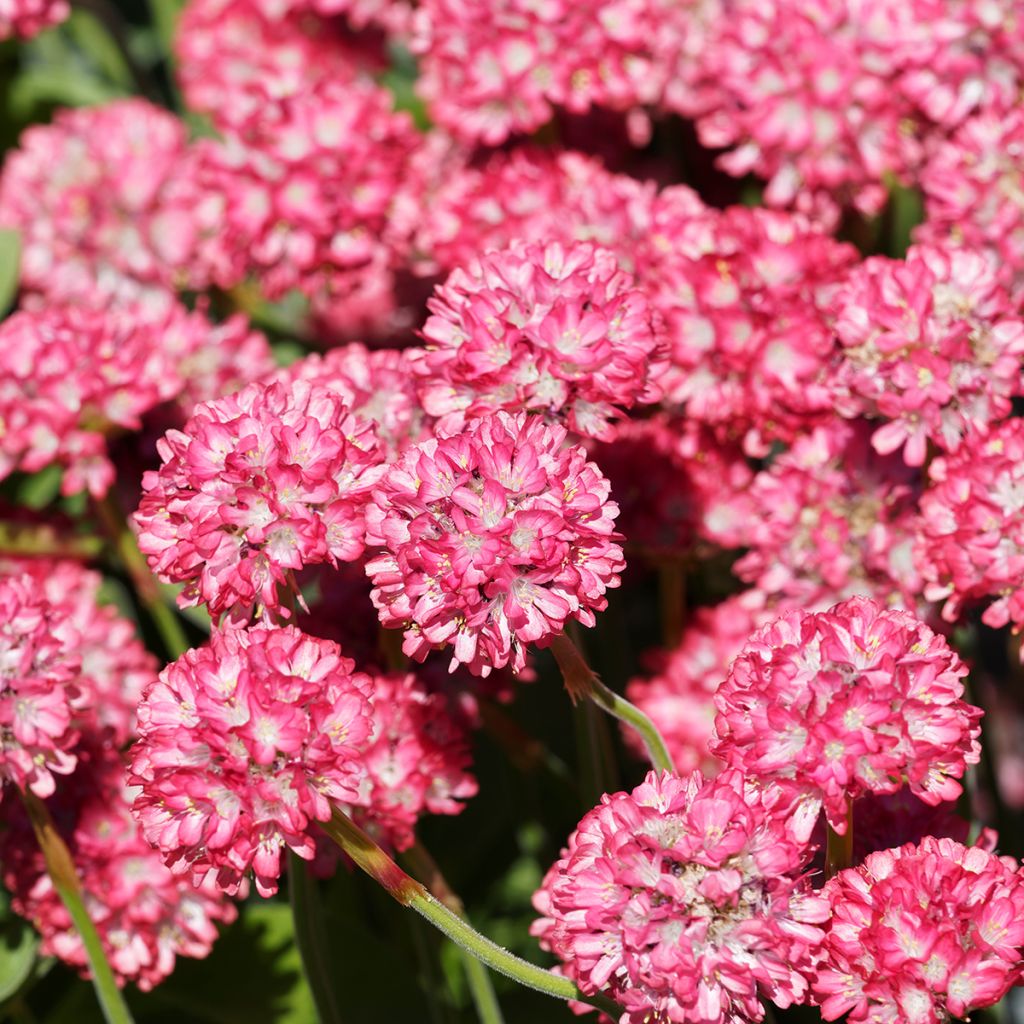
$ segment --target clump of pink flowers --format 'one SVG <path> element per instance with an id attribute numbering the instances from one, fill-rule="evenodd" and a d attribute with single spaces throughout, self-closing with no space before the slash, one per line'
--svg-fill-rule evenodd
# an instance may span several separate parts
<path id="1" fill-rule="evenodd" d="M 381 551 L 367 561 L 367 572 L 374 584 L 373 600 L 385 627 L 404 629 L 403 651 L 420 661 L 434 648 L 452 646 L 452 665 L 463 663 L 480 676 L 508 664 L 517 672 L 525 667 L 525 647 L 534 642 L 543 646 L 573 619 L 592 626 L 595 612 L 606 606 L 605 590 L 618 585 L 624 563 L 613 525 L 618 508 L 609 498 L 609 484 L 579 447 L 566 446 L 566 430 L 524 413 L 516 416 L 502 414 L 472 421 L 463 433 L 438 437 L 408 448 L 375 487 L 367 513 L 368 545 Z"/>
<path id="2" fill-rule="evenodd" d="M 829 906 L 811 891 L 803 873 L 808 855 L 805 817 L 793 789 L 750 785 L 738 771 L 728 771 L 708 782 L 697 772 L 685 778 L 651 772 L 636 790 L 603 796 L 601 804 L 584 817 L 533 899 L 541 917 L 531 929 L 585 994 L 606 991 L 622 1006 L 621 1024 L 644 1024 L 650 1020 L 699 1021 L 705 1024 L 764 1020 L 763 999 L 784 1007 L 804 1000 L 818 957 Z"/>
<path id="3" fill-rule="evenodd" d="M 932 804 L 955 799 L 962 791 L 957 779 L 980 758 L 980 710 L 963 700 L 966 667 L 947 643 L 907 611 L 885 609 L 867 598 L 852 598 L 824 612 L 790 612 L 755 633 L 715 694 L 717 738 L 711 744 L 712 753 L 756 779 L 788 779 L 821 802 L 831 827 L 844 834 L 852 802 L 863 793 L 891 793 L 906 785 L 923 800 Z"/>
<path id="4" fill-rule="evenodd" d="M 0 0 L 0 41 L 13 37 L 28 38 L 47 28 L 64 20 L 70 12 L 70 8 L 66 0 Z"/>

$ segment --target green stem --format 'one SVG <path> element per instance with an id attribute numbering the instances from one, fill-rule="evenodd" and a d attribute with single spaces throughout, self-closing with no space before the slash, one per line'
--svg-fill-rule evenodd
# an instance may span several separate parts
<path id="1" fill-rule="evenodd" d="M 481 962 L 464 949 L 460 949 L 468 986 L 481 1024 L 504 1024 L 504 1019 L 488 972 Z M 426 880 L 427 888 L 447 907 L 460 918 L 466 919 L 465 909 L 460 898 L 450 887 L 430 853 L 418 840 L 404 855 L 412 869 Z"/>
<path id="2" fill-rule="evenodd" d="M 312 877 L 308 863 L 293 852 L 289 852 L 289 895 L 293 918 L 295 938 L 308 985 L 313 996 L 321 1024 L 340 1024 L 343 1020 L 332 983 L 328 952 L 328 938 L 320 910 L 320 901 L 316 889 L 316 880 Z"/>
<path id="3" fill-rule="evenodd" d="M 561 633 L 552 640 L 551 649 L 562 673 L 566 688 L 574 702 L 581 697 L 586 697 L 614 717 L 626 723 L 640 733 L 646 747 L 653 766 L 660 771 L 675 771 L 674 763 L 663 739 L 651 719 L 638 708 L 603 684 L 586 662 L 579 650 L 567 635 Z"/>
<path id="4" fill-rule="evenodd" d="M 335 808 L 332 820 L 320 823 L 321 827 L 356 864 L 385 888 L 394 899 L 422 915 L 450 939 L 489 967 L 525 986 L 556 998 L 582 1002 L 601 1010 L 617 1020 L 622 1009 L 604 995 L 589 996 L 582 994 L 572 981 L 522 959 L 483 936 L 427 891 L 423 885 L 404 872 L 366 833 L 341 811 Z"/>
<path id="5" fill-rule="evenodd" d="M 834 830 L 830 823 L 826 822 L 827 828 L 826 855 L 826 879 L 831 878 L 840 871 L 853 866 L 853 801 L 849 800 L 847 807 L 845 832 L 841 835 Z"/>
<path id="6" fill-rule="evenodd" d="M 106 496 L 93 502 L 97 515 L 105 531 L 115 546 L 122 563 L 131 580 L 139 599 L 149 614 L 159 634 L 170 657 L 175 659 L 188 650 L 190 645 L 181 622 L 176 613 L 165 601 L 158 581 L 151 571 L 145 557 L 139 549 L 136 539 L 114 497 L 111 490 Z"/>
<path id="7" fill-rule="evenodd" d="M 30 791 L 23 791 L 21 795 L 45 861 L 47 871 L 82 940 L 92 976 L 92 982 L 102 1011 L 107 1024 L 133 1024 L 133 1020 L 105 954 L 101 940 L 83 902 L 79 880 L 70 852 L 60 835 L 45 804 Z"/>

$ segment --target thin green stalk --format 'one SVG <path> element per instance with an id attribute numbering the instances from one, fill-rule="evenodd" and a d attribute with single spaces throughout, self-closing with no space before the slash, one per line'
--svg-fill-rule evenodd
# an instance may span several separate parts
<path id="1" fill-rule="evenodd" d="M 328 937 L 320 911 L 320 902 L 314 879 L 306 861 L 289 851 L 289 896 L 293 919 L 295 938 L 306 979 L 313 997 L 321 1024 L 342 1024 L 343 1020 L 334 988 L 329 964 Z"/>
<path id="2" fill-rule="evenodd" d="M 663 738 L 650 718 L 638 708 L 603 684 L 586 662 L 579 650 L 567 635 L 561 634 L 552 640 L 551 649 L 562 673 L 566 688 L 574 702 L 581 697 L 586 697 L 614 717 L 626 723 L 640 733 L 646 747 L 653 766 L 660 771 L 675 771 L 674 764 Z"/>
<path id="3" fill-rule="evenodd" d="M 588 996 L 581 993 L 572 981 L 522 959 L 478 933 L 470 925 L 428 892 L 422 884 L 404 872 L 366 833 L 341 811 L 335 808 L 332 820 L 321 823 L 321 827 L 356 864 L 385 888 L 388 893 L 400 903 L 413 909 L 433 924 L 450 939 L 489 967 L 525 986 L 559 999 L 583 1002 L 607 1013 L 615 1020 L 621 1015 L 621 1007 L 603 995 Z"/>
<path id="4" fill-rule="evenodd" d="M 504 1019 L 488 972 L 481 962 L 464 949 L 460 949 L 468 986 L 481 1024 L 504 1024 Z M 404 855 L 412 869 L 426 880 L 427 888 L 446 906 L 459 917 L 466 920 L 466 913 L 462 901 L 450 887 L 430 853 L 418 840 Z"/>
<path id="5" fill-rule="evenodd" d="M 47 871 L 77 930 L 81 936 L 92 976 L 92 983 L 107 1024 L 133 1024 L 133 1020 L 105 954 L 100 938 L 84 904 L 78 876 L 70 853 L 59 833 L 45 804 L 30 791 L 22 791 L 22 797 L 45 861 Z"/>
<path id="6" fill-rule="evenodd" d="M 840 835 L 832 827 L 827 821 L 826 860 L 826 879 L 831 878 L 840 871 L 853 866 L 853 801 L 849 800 L 847 808 L 846 817 L 846 828 L 844 834 Z"/>

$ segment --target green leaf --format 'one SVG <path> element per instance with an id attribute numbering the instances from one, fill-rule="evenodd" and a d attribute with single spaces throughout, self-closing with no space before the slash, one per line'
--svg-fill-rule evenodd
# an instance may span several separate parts
<path id="1" fill-rule="evenodd" d="M 20 273 L 21 249 L 21 241 L 19 233 L 12 229 L 0 228 L 0 317 L 12 306 L 17 291 Z"/>
<path id="2" fill-rule="evenodd" d="M 8 909 L 0 923 L 0 1003 L 4 1002 L 16 993 L 31 975 L 35 966 L 38 937 L 30 925 Z"/>
<path id="3" fill-rule="evenodd" d="M 56 465 L 50 465 L 36 473 L 26 476 L 20 483 L 17 490 L 17 499 L 19 503 L 26 505 L 31 509 L 38 510 L 48 506 L 59 494 L 62 478 L 62 469 Z"/>
<path id="4" fill-rule="evenodd" d="M 132 72 L 122 52 L 108 30 L 99 19 L 89 12 L 81 9 L 74 9 L 66 23 L 67 29 L 77 46 L 89 56 L 90 61 L 104 78 L 128 91 L 132 91 L 134 84 Z"/>
<path id="5" fill-rule="evenodd" d="M 33 108 L 42 103 L 70 106 L 86 106 L 103 104 L 124 95 L 122 91 L 77 68 L 46 65 L 26 68 L 13 82 L 9 92 L 9 100 L 12 111 L 17 118 L 26 119 L 32 114 Z"/>

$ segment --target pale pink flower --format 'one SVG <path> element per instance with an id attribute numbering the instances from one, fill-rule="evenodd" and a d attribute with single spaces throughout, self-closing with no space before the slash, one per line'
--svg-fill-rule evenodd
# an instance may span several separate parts
<path id="1" fill-rule="evenodd" d="M 595 611 L 605 608 L 607 588 L 617 586 L 624 563 L 613 525 L 618 508 L 609 498 L 609 484 L 579 447 L 565 447 L 566 430 L 533 416 L 500 414 L 471 422 L 463 433 L 431 439 L 407 449 L 376 486 L 367 513 L 368 546 L 383 550 L 369 559 L 366 569 L 374 584 L 373 600 L 384 626 L 405 629 L 404 653 L 422 661 L 432 648 L 452 645 L 452 667 L 461 662 L 479 676 L 510 663 L 515 672 L 524 668 L 527 644 L 545 645 L 573 619 L 592 627 Z"/>
<path id="2" fill-rule="evenodd" d="M 764 1020 L 763 999 L 785 1007 L 806 998 L 828 914 L 827 902 L 813 894 L 802 874 L 808 858 L 807 822 L 793 789 L 748 784 L 738 771 L 728 771 L 708 782 L 697 772 L 686 778 L 652 772 L 633 792 L 608 795 L 584 817 L 533 899 L 542 917 L 531 928 L 585 994 L 606 993 L 623 1007 L 620 1024 L 644 1024 L 653 1020 L 685 1024 L 722 1024 Z"/>
<path id="3" fill-rule="evenodd" d="M 13 37 L 24 39 L 33 36 L 47 28 L 64 20 L 70 12 L 70 5 L 64 0 L 0 0 L 0 41 Z"/>
<path id="4" fill-rule="evenodd" d="M 735 660 L 714 698 L 718 712 L 711 752 L 754 779 L 788 779 L 822 803 L 829 823 L 838 833 L 845 833 L 850 803 L 863 793 L 892 793 L 904 786 L 931 805 L 958 797 L 965 768 L 980 761 L 980 710 L 963 701 L 963 678 L 968 671 L 947 642 L 906 611 L 886 610 L 867 598 L 852 598 L 825 612 L 790 612 L 758 631 Z"/>
<path id="5" fill-rule="evenodd" d="M 158 848 L 175 874 L 191 873 L 196 883 L 213 872 L 221 889 L 235 894 L 251 870 L 261 896 L 275 893 L 285 847 L 308 860 L 314 853 L 313 824 L 330 819 L 332 804 L 356 801 L 365 770 L 361 757 L 371 730 L 370 709 L 362 678 L 353 674 L 354 663 L 332 642 L 311 637 L 290 626 L 214 631 L 208 646 L 188 652 L 165 669 L 139 705 L 139 740 L 132 749 L 130 781 L 141 789 L 132 806 L 147 840 Z"/>

